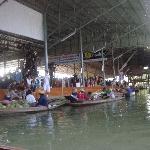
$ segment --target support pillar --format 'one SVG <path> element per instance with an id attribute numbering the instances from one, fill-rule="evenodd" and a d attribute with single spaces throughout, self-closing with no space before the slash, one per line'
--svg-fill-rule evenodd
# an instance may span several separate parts
<path id="1" fill-rule="evenodd" d="M 3 51 L 3 57 L 4 69 L 4 76 L 6 73 L 6 56 L 4 48 Z"/>
<path id="2" fill-rule="evenodd" d="M 46 11 L 43 15 L 43 26 L 44 40 L 44 45 L 45 59 L 45 69 L 48 70 L 48 55 L 47 42 L 47 24 L 46 15 Z"/>
<path id="3" fill-rule="evenodd" d="M 88 80 L 88 65 L 86 63 L 86 68 L 87 76 L 86 76 Z"/>
<path id="4" fill-rule="evenodd" d="M 114 55 L 114 51 L 112 47 L 112 54 L 113 66 L 113 70 L 114 78 L 114 80 L 116 76 L 115 69 L 115 64 Z"/>
<path id="5" fill-rule="evenodd" d="M 20 59 L 18 57 L 17 61 L 18 65 L 18 69 L 20 69 Z"/>
<path id="6" fill-rule="evenodd" d="M 83 45 L 82 40 L 82 34 L 80 29 L 80 46 L 81 60 L 81 84 L 84 88 L 85 87 L 84 76 L 84 70 L 83 57 L 83 47 L 82 43 Z"/>
<path id="7" fill-rule="evenodd" d="M 148 73 L 148 79 L 147 83 L 148 81 L 148 85 L 149 87 L 150 76 Z"/>
<path id="8" fill-rule="evenodd" d="M 105 66 L 104 53 L 102 48 L 102 66 L 103 76 L 104 82 L 104 86 L 106 86 L 106 83 L 105 78 L 106 80 L 105 73 Z"/>
<path id="9" fill-rule="evenodd" d="M 76 67 L 74 62 L 74 75 L 76 72 Z"/>

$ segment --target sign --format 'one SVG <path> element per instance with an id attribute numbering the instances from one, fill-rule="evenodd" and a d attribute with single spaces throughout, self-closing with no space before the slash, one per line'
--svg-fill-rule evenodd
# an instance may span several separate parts
<path id="1" fill-rule="evenodd" d="M 101 51 L 97 52 L 93 53 L 95 52 L 90 51 L 86 51 L 84 52 L 83 53 L 83 59 L 85 63 L 87 61 L 85 60 L 90 60 L 95 61 L 93 60 L 98 61 L 102 61 L 102 52 Z M 104 56 L 105 57 L 105 53 L 103 54 Z M 106 59 L 107 58 L 105 58 L 105 59 Z"/>
<path id="2" fill-rule="evenodd" d="M 69 55 L 54 56 L 50 56 L 48 57 L 48 61 L 49 63 L 60 64 L 70 64 L 77 63 L 81 63 L 81 55 L 79 54 L 67 54 Z M 102 57 L 101 52 L 96 53 L 89 51 L 85 51 L 87 52 L 83 52 L 83 62 L 91 62 L 102 61 Z M 41 64 L 45 65 L 44 64 L 44 59 L 45 61 L 44 57 L 41 62 Z M 104 61 L 108 60 L 106 59 L 108 58 L 104 58 Z"/>
<path id="3" fill-rule="evenodd" d="M 48 60 L 49 63 L 61 64 L 65 64 L 76 63 L 80 63 L 80 55 L 78 54 L 71 54 L 67 55 L 57 56 L 49 57 Z"/>
<path id="4" fill-rule="evenodd" d="M 93 58 L 94 57 L 94 53 L 90 51 L 87 51 L 83 52 L 83 58 L 84 60 Z"/>
<path id="5" fill-rule="evenodd" d="M 93 62 L 102 61 L 102 58 L 96 58 L 98 59 L 94 59 L 82 60 L 85 62 Z M 104 61 L 107 61 L 107 58 L 104 58 Z"/>

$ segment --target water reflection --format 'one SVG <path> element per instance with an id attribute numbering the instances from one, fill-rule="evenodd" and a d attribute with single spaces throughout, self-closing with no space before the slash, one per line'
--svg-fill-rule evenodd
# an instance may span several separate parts
<path id="1" fill-rule="evenodd" d="M 30 128 L 34 128 L 39 127 L 46 126 L 51 130 L 53 130 L 54 125 L 53 120 L 51 113 L 47 112 L 40 114 L 33 114 L 29 116 L 28 115 L 27 122 L 27 126 Z"/>
<path id="2" fill-rule="evenodd" d="M 51 147 L 51 141 L 47 140 L 49 141 L 46 140 L 45 139 L 45 135 L 48 138 L 52 138 L 54 133 L 54 124 L 52 116 L 52 114 L 48 112 L 43 112 L 45 113 L 34 114 L 26 115 L 21 117 L 17 116 L 16 118 L 9 118 L 10 121 L 11 119 L 11 124 L 8 124 L 8 119 L 6 118 L 1 118 L 1 125 L 6 128 L 1 128 L 0 137 L 4 137 L 2 138 L 0 138 L 0 145 L 12 145 L 22 147 L 30 149 L 29 150 L 33 148 L 34 149 L 42 148 L 46 149 L 50 147 Z M 42 143 L 46 142 L 45 145 L 46 146 L 39 145 L 41 141 Z M 37 141 L 39 141 L 39 144 L 37 144 Z"/>
<path id="3" fill-rule="evenodd" d="M 135 100 L 135 96 L 131 96 L 131 97 L 126 98 L 128 111 L 132 110 L 132 108 L 134 105 Z"/>
<path id="4" fill-rule="evenodd" d="M 115 102 L 112 103 L 112 108 L 111 109 L 113 114 L 114 112 L 114 115 L 117 111 L 117 103 Z"/>
<path id="5" fill-rule="evenodd" d="M 150 119 L 150 94 L 147 94 L 146 97 L 147 101 L 146 99 L 146 105 L 147 113 L 147 117 L 146 117 L 149 121 Z"/>
<path id="6" fill-rule="evenodd" d="M 33 128 L 37 126 L 37 119 L 36 115 L 31 115 L 33 116 L 29 117 L 27 126 L 31 128 Z"/>

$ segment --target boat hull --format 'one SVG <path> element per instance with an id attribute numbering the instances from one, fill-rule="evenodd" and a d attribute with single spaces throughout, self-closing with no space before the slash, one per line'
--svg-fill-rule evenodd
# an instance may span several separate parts
<path id="1" fill-rule="evenodd" d="M 53 110 L 59 107 L 64 105 L 66 102 L 62 102 L 60 103 L 59 103 L 51 105 L 51 107 L 42 106 L 38 107 L 33 107 L 25 108 L 21 108 L 7 109 L 0 109 L 0 116 L 3 115 L 20 114 L 18 115 L 22 114 L 29 113 L 35 113 L 47 111 Z"/>
<path id="2" fill-rule="evenodd" d="M 95 100 L 89 100 L 75 103 L 70 103 L 70 102 L 66 104 L 69 106 L 77 107 L 84 106 L 95 105 L 100 104 L 107 103 L 115 101 L 118 101 L 124 99 L 124 97 L 117 97 L 119 98 L 111 99 L 112 98 L 107 99 Z"/>
<path id="3" fill-rule="evenodd" d="M 0 146 L 0 150 L 25 150 L 21 148 L 18 148 L 7 146 Z"/>

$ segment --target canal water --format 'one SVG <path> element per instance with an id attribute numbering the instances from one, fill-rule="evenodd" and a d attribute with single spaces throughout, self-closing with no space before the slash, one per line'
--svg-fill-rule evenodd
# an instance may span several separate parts
<path id="1" fill-rule="evenodd" d="M 31 114 L 22 116 L 11 116 L 0 117 L 0 145 L 9 145 L 23 148 L 27 150 L 149 150 L 150 148 L 150 100 L 148 100 L 147 95 L 145 91 L 142 91 L 138 96 L 125 100 L 117 102 L 113 102 L 109 104 L 98 105 L 85 107 L 76 108 L 68 107 L 66 106 L 52 112 L 47 112 L 35 114 Z"/>

